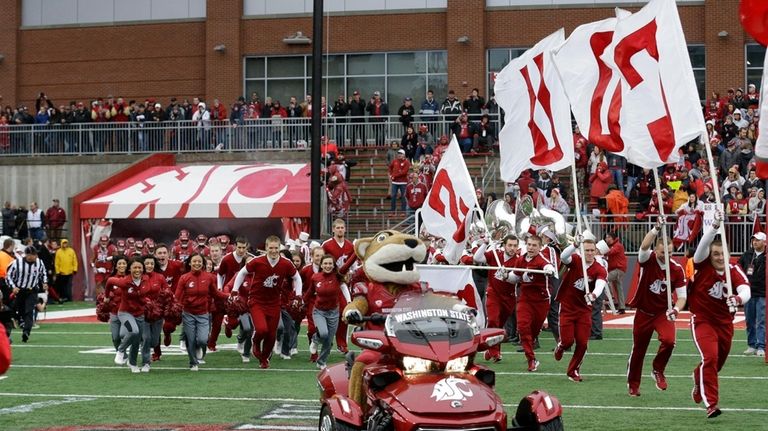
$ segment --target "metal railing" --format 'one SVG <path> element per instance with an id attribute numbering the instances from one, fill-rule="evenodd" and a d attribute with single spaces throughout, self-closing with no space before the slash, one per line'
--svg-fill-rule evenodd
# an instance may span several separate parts
<path id="1" fill-rule="evenodd" d="M 254 119 L 232 122 L 228 120 L 204 122 L 191 121 L 137 122 L 118 122 L 18 125 L 0 126 L 0 154 L 12 156 L 51 155 L 118 154 L 165 152 L 240 151 L 249 151 L 270 149 L 287 150 L 298 150 L 306 148 L 311 140 L 310 118 L 289 118 L 275 117 Z M 324 135 L 336 142 L 339 147 L 350 146 L 382 146 L 394 140 L 400 142 L 406 128 L 397 116 L 382 117 L 350 117 L 324 118 L 322 124 Z M 451 122 L 449 118 L 439 116 L 415 116 L 412 125 L 426 124 L 436 143 L 441 135 L 449 135 Z M 494 116 L 494 124 L 499 123 Z"/>

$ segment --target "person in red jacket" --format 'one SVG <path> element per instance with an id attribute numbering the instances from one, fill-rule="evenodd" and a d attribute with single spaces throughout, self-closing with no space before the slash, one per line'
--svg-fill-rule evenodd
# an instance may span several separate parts
<path id="1" fill-rule="evenodd" d="M 7 332 L 3 324 L 0 322 L 0 375 L 4 375 L 10 367 L 12 360 L 12 355 L 9 336 L 8 338 Z"/>
<path id="2" fill-rule="evenodd" d="M 144 296 L 149 288 L 147 278 L 144 274 L 144 265 L 142 259 L 138 258 L 131 261 L 129 267 L 129 276 L 121 279 L 114 284 L 120 289 L 120 302 L 117 315 L 120 323 L 120 335 L 121 341 L 118 347 L 114 362 L 119 365 L 126 364 L 126 350 L 128 350 L 127 360 L 131 373 L 140 373 L 137 361 L 142 337 L 144 322 Z"/>
<path id="3" fill-rule="evenodd" d="M 217 270 L 217 286 L 219 290 L 223 290 L 226 285 L 235 278 L 237 272 L 243 268 L 249 259 L 255 257 L 248 252 L 249 242 L 246 237 L 236 237 L 235 242 L 236 246 L 234 250 L 228 253 L 222 258 Z M 226 315 L 223 320 L 225 327 L 225 334 L 227 338 L 232 338 L 232 331 L 239 325 L 239 321 L 236 317 L 228 318 Z M 209 337 L 208 346 L 210 351 L 212 346 L 215 347 L 217 338 L 219 333 L 214 327 Z"/>
<path id="4" fill-rule="evenodd" d="M 615 289 L 618 303 L 617 314 L 625 314 L 625 294 L 622 284 L 624 276 L 627 270 L 628 266 L 625 248 L 621 242 L 617 232 L 612 231 L 605 234 L 605 241 L 609 248 L 608 252 L 603 256 L 607 259 L 608 267 L 607 281 L 609 284 L 609 288 Z"/>
<path id="5" fill-rule="evenodd" d="M 399 192 L 401 200 L 401 211 L 405 214 L 406 206 L 406 187 L 408 180 L 408 176 L 411 166 L 410 162 L 406 159 L 404 150 L 400 149 L 397 154 L 397 156 L 392 162 L 389 167 L 389 175 L 391 183 L 391 188 L 390 192 L 391 196 L 391 212 L 395 212 L 398 193 Z"/>
<path id="6" fill-rule="evenodd" d="M 559 334 L 560 338 L 554 352 L 555 360 L 560 361 L 565 350 L 569 349 L 575 341 L 574 354 L 568 366 L 566 374 L 570 380 L 581 383 L 580 367 L 587 351 L 592 321 L 592 305 L 602 293 L 607 284 L 606 280 L 607 274 L 605 268 L 594 258 L 597 253 L 595 239 L 583 239 L 584 258 L 577 253 L 580 237 L 574 243 L 565 248 L 561 254 L 561 261 L 567 268 L 556 297 L 556 301 L 560 303 L 559 312 Z M 589 293 L 585 292 L 582 262 L 584 262 L 587 270 Z"/>
<path id="7" fill-rule="evenodd" d="M 116 352 L 121 341 L 120 332 L 121 326 L 117 315 L 120 302 L 121 293 L 118 284 L 121 279 L 127 276 L 128 264 L 128 259 L 124 256 L 119 256 L 114 259 L 114 269 L 110 277 L 105 280 L 104 291 L 104 303 L 106 303 L 109 311 L 110 318 L 109 322 L 112 342 Z"/>
<path id="8" fill-rule="evenodd" d="M 165 277 L 166 282 L 172 291 L 175 292 L 178 281 L 184 271 L 184 264 L 176 260 L 170 260 L 169 250 L 166 244 L 161 243 L 156 245 L 154 255 L 157 260 L 157 265 L 154 269 L 154 271 Z M 169 346 L 171 342 L 171 333 L 175 331 L 176 326 L 170 322 L 166 321 L 163 326 L 163 334 L 164 332 L 163 343 L 165 346 Z M 159 343 L 155 348 L 154 354 L 159 357 L 161 354 Z M 182 333 L 182 343 L 185 343 Z M 182 350 L 185 348 L 182 345 Z"/>
<path id="9" fill-rule="evenodd" d="M 62 229 L 66 221 L 66 212 L 59 204 L 59 199 L 53 199 L 52 206 L 48 208 L 45 214 L 45 219 L 48 230 L 48 239 L 52 239 L 59 240 L 62 236 Z"/>
<path id="10" fill-rule="evenodd" d="M 693 381 L 692 398 L 697 404 L 703 401 L 707 409 L 706 414 L 709 419 L 720 415 L 721 411 L 718 406 L 719 398 L 718 372 L 723 368 L 731 348 L 734 329 L 733 321 L 736 308 L 748 302 L 751 297 L 750 285 L 747 276 L 738 264 L 726 264 L 722 241 L 714 239 L 724 216 L 718 210 L 711 228 L 706 228 L 694 254 L 693 261 L 696 274 L 690 289 L 690 298 L 691 326 L 694 342 L 700 353 L 702 360 L 693 371 Z M 726 270 L 730 272 L 731 284 L 735 289 L 729 294 L 726 289 Z"/>
<path id="11" fill-rule="evenodd" d="M 280 255 L 280 239 L 273 235 L 265 239 L 266 255 L 256 257 L 246 264 L 237 274 L 232 292 L 233 296 L 237 294 L 245 278 L 249 273 L 255 275 L 248 297 L 248 304 L 254 325 L 253 348 L 254 357 L 259 358 L 261 368 L 269 368 L 269 360 L 275 344 L 277 328 L 281 317 L 280 300 L 281 293 L 280 288 L 284 280 L 292 278 L 294 294 L 301 297 L 302 289 L 302 281 L 296 269 L 291 261 Z"/>
<path id="12" fill-rule="evenodd" d="M 336 271 L 335 258 L 330 255 L 323 255 L 320 266 L 322 271 L 312 276 L 310 285 L 304 295 L 305 303 L 312 298 L 314 302 L 312 318 L 317 329 L 313 342 L 322 346 L 317 361 L 317 367 L 324 370 L 331 350 L 332 336 L 335 332 L 339 321 L 340 307 L 339 294 L 343 295 L 346 302 L 350 302 L 350 293 L 340 274 Z"/>
<path id="13" fill-rule="evenodd" d="M 110 244 L 108 236 L 102 235 L 99 240 L 99 242 L 93 249 L 93 259 L 91 265 L 95 273 L 96 293 L 98 294 L 104 291 L 105 287 L 105 283 L 110 274 L 113 270 L 113 259 L 116 253 L 116 249 L 114 245 Z"/>
<path id="14" fill-rule="evenodd" d="M 187 264 L 189 271 L 181 276 L 177 285 L 175 295 L 176 300 L 182 304 L 183 309 L 182 318 L 184 331 L 187 342 L 187 352 L 191 371 L 198 371 L 198 364 L 205 364 L 204 357 L 205 356 L 210 325 L 209 307 L 211 300 L 217 297 L 228 298 L 227 294 L 217 289 L 216 280 L 213 274 L 204 271 L 204 256 L 198 253 L 193 253 L 189 258 Z"/>
<path id="15" fill-rule="evenodd" d="M 314 336 L 316 332 L 316 327 L 312 318 L 314 305 L 314 296 L 303 295 L 306 308 L 307 318 L 307 336 L 309 341 L 310 357 L 310 362 L 316 362 L 318 357 L 317 345 L 314 341 Z M 306 293 L 306 289 L 311 283 L 312 276 L 320 271 L 320 264 L 325 252 L 322 247 L 316 247 L 311 250 L 312 261 L 299 271 L 302 281 L 303 289 Z"/>
<path id="16" fill-rule="evenodd" d="M 406 186 L 406 190 L 405 194 L 408 205 L 407 215 L 409 216 L 414 214 L 417 209 L 421 208 L 425 200 L 428 189 L 424 183 L 420 181 L 419 175 L 415 173 L 410 173 L 410 183 Z"/>
<path id="17" fill-rule="evenodd" d="M 142 372 L 149 372 L 151 362 L 160 360 L 160 354 L 152 353 L 150 357 L 150 350 L 157 345 L 159 351 L 160 337 L 164 322 L 162 316 L 155 320 L 149 320 L 150 316 L 145 316 L 141 353 L 143 365 L 141 369 Z M 164 275 L 154 271 L 158 266 L 157 259 L 153 256 L 143 256 L 143 261 L 148 285 L 148 289 L 145 296 L 148 301 L 159 302 L 161 295 L 161 291 L 169 291 L 170 289 Z"/>
<path id="18" fill-rule="evenodd" d="M 346 230 L 346 225 L 343 219 L 335 219 L 333 225 L 334 236 L 323 242 L 322 247 L 325 253 L 334 257 L 337 270 L 341 275 L 346 275 L 351 267 L 357 259 L 352 242 L 345 238 Z M 340 322 L 337 326 L 336 339 L 337 348 L 343 353 L 347 353 L 348 349 L 347 336 L 348 325 L 344 322 Z M 347 305 L 347 301 L 340 296 L 340 301 L 342 308 Z M 312 343 L 310 347 L 310 353 L 312 353 L 312 345 L 316 351 L 317 345 Z"/>
<path id="19" fill-rule="evenodd" d="M 613 179 L 610 170 L 605 162 L 600 162 L 595 173 L 591 175 L 589 179 L 590 187 L 590 208 L 598 208 L 598 199 L 603 197 L 607 194 L 609 185 L 613 184 Z"/>

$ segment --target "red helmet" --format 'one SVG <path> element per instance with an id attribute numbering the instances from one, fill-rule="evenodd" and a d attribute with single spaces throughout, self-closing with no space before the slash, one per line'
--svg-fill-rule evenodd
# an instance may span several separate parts
<path id="1" fill-rule="evenodd" d="M 135 243 L 135 242 L 134 238 L 130 237 L 127 237 L 125 241 L 127 247 L 133 247 Z"/>
<path id="2" fill-rule="evenodd" d="M 125 249 L 126 245 L 126 241 L 121 239 L 122 240 L 118 240 L 116 244 L 118 248 Z"/>
<path id="3" fill-rule="evenodd" d="M 208 238 L 208 244 L 210 245 L 219 244 L 219 238 L 216 236 L 210 236 L 212 237 Z"/>
<path id="4" fill-rule="evenodd" d="M 206 243 L 208 239 L 206 235 L 202 234 L 198 234 L 200 235 L 197 235 L 196 240 L 198 244 L 204 244 Z"/>
<path id="5" fill-rule="evenodd" d="M 179 238 L 181 241 L 185 241 L 189 240 L 190 234 L 188 230 L 184 229 L 182 229 L 179 233 Z"/>
<path id="6" fill-rule="evenodd" d="M 139 249 L 143 248 L 144 245 L 142 239 L 141 241 L 140 239 L 135 241 L 134 246 L 135 248 Z"/>
<path id="7" fill-rule="evenodd" d="M 101 241 L 99 242 L 107 242 L 109 241 L 109 237 L 106 235 L 101 235 L 99 240 Z"/>
<path id="8" fill-rule="evenodd" d="M 226 235 L 220 235 L 218 238 L 220 243 L 225 245 L 229 243 L 230 240 L 228 236 Z"/>
<path id="9" fill-rule="evenodd" d="M 153 239 L 148 237 L 144 239 L 144 245 L 149 248 L 154 248 L 155 244 L 154 240 Z"/>

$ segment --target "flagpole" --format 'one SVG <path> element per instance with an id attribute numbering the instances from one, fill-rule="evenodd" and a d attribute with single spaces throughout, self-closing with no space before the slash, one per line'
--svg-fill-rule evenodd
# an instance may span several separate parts
<path id="1" fill-rule="evenodd" d="M 575 215 L 577 226 L 577 235 L 583 235 L 581 216 L 579 194 L 576 172 L 576 162 L 574 156 L 571 167 L 571 179 L 574 196 Z M 584 283 L 585 298 L 589 306 L 592 304 L 588 296 L 590 292 L 588 282 L 589 282 L 583 242 L 582 240 L 579 245 L 581 256 L 581 264 Z"/>
<path id="2" fill-rule="evenodd" d="M 672 309 L 672 285 L 670 273 L 670 258 L 668 250 L 668 242 L 667 229 L 665 224 L 661 225 L 662 233 L 662 239 L 665 252 L 664 254 L 665 258 L 665 273 L 667 284 L 667 297 L 668 309 Z M 660 217 L 665 221 L 664 206 L 664 202 L 662 196 L 659 177 L 657 168 L 652 168 L 657 194 L 657 201 L 659 208 Z"/>
<path id="3" fill-rule="evenodd" d="M 459 264 L 455 265 L 447 264 L 440 264 L 436 265 L 430 265 L 430 268 L 441 269 L 463 268 L 475 270 L 506 270 L 512 272 L 514 271 L 519 272 L 526 272 L 536 274 L 547 274 L 547 271 L 533 269 L 512 267 L 496 266 L 472 265 L 463 265 Z"/>
<path id="4" fill-rule="evenodd" d="M 724 211 L 721 200 L 720 191 L 714 166 L 714 161 L 711 149 L 707 139 L 703 138 L 708 135 L 704 132 L 700 137 L 700 141 L 703 139 L 709 165 L 710 177 L 712 181 L 714 190 L 713 191 L 718 209 Z M 733 295 L 733 291 L 730 270 L 730 256 L 725 231 L 725 220 L 721 221 L 718 231 L 720 233 L 725 263 L 726 291 L 729 297 Z M 737 307 L 728 307 L 731 312 L 737 312 Z"/>

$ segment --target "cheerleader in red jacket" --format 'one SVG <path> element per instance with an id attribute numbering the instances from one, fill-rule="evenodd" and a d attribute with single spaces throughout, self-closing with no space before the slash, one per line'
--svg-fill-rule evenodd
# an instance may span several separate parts
<path id="1" fill-rule="evenodd" d="M 150 362 L 159 360 L 161 355 L 154 353 L 150 354 L 150 350 L 155 346 L 159 346 L 161 333 L 164 321 L 162 317 L 150 321 L 151 316 L 145 316 L 145 321 L 143 331 L 142 347 L 141 351 L 143 364 L 142 371 L 149 372 Z M 164 305 L 161 296 L 161 292 L 171 290 L 163 274 L 153 271 L 158 266 L 157 259 L 153 256 L 144 256 L 143 261 L 148 282 L 148 290 L 145 296 L 149 300 L 154 302 L 162 309 Z M 170 292 L 165 295 L 170 295 Z"/>
<path id="2" fill-rule="evenodd" d="M 311 283 L 304 296 L 305 302 L 314 296 L 314 305 L 312 317 L 317 331 L 313 340 L 316 345 L 320 343 L 321 347 L 316 366 L 320 369 L 325 369 L 328 357 L 330 355 L 332 340 L 338 326 L 340 310 L 339 292 L 342 294 L 347 303 L 350 302 L 350 293 L 340 274 L 336 271 L 335 258 L 331 255 L 323 255 L 320 266 L 321 272 L 314 274 L 311 279 Z"/>
<path id="3" fill-rule="evenodd" d="M 209 306 L 212 299 L 216 297 L 227 298 L 227 294 L 218 290 L 215 276 L 211 273 L 204 271 L 204 257 L 198 253 L 193 253 L 189 258 L 187 264 L 189 271 L 181 276 L 176 287 L 175 298 L 183 305 L 182 321 L 184 333 L 187 341 L 187 351 L 191 371 L 198 371 L 198 365 L 205 363 L 204 359 L 210 327 L 210 321 Z"/>
<path id="4" fill-rule="evenodd" d="M 104 301 L 108 306 L 110 318 L 109 321 L 112 341 L 116 351 L 120 343 L 120 323 L 117 316 L 118 309 L 120 302 L 120 292 L 117 283 L 127 275 L 128 261 L 125 256 L 119 256 L 114 259 L 114 267 L 111 276 L 105 280 L 104 291 Z"/>
<path id="5" fill-rule="evenodd" d="M 120 335 L 121 341 L 114 360 L 116 364 L 121 365 L 126 363 L 126 351 L 128 350 L 127 361 L 132 373 L 139 373 L 140 369 L 137 365 L 137 359 L 142 336 L 142 331 L 144 323 L 144 295 L 148 290 L 147 278 L 144 274 L 144 267 L 143 260 L 139 259 L 131 260 L 129 268 L 129 277 L 124 277 L 115 283 L 120 290 L 121 297 L 117 315 L 120 325 Z"/>

